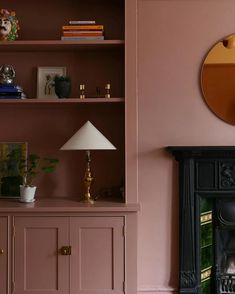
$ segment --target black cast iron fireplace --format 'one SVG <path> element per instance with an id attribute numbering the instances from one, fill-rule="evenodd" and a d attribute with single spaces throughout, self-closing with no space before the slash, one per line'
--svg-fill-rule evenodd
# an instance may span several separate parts
<path id="1" fill-rule="evenodd" d="M 179 281 L 179 293 L 204 294 L 224 294 L 231 293 L 235 294 L 235 147 L 167 147 L 167 150 L 173 154 L 179 163 L 180 232 L 180 258 Z"/>

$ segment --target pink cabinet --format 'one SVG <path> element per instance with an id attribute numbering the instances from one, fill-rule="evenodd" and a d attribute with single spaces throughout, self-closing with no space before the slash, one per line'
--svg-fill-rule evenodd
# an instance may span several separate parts
<path id="1" fill-rule="evenodd" d="M 42 294 L 40 293 L 49 294 L 64 294 L 69 293 L 69 260 L 67 257 L 60 254 L 60 247 L 68 245 L 69 241 L 68 219 L 61 217 L 15 217 L 14 221 L 15 225 L 14 252 L 14 261 L 15 275 L 14 279 L 15 291 L 18 294 L 29 293 Z"/>
<path id="2" fill-rule="evenodd" d="M 0 283 L 1 290 L 1 294 L 7 294 L 8 292 L 8 218 L 6 217 L 0 217 L 0 278 L 1 282 Z"/>
<path id="3" fill-rule="evenodd" d="M 41 294 L 95 294 L 119 294 L 124 293 L 124 218 L 120 216 L 116 217 L 106 217 L 102 216 L 86 217 L 70 217 L 20 216 L 14 218 L 15 233 L 14 242 L 14 286 L 16 294 L 24 294 L 28 293 Z"/>
<path id="4" fill-rule="evenodd" d="M 70 240 L 72 248 L 72 252 L 70 264 L 71 268 L 71 294 L 81 293 L 82 294 L 119 294 L 124 293 L 124 223 L 122 217 L 76 217 L 70 219 Z"/>

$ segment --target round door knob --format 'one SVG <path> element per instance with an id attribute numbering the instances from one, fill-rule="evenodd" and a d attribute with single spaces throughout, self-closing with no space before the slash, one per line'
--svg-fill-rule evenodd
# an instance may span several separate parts
<path id="1" fill-rule="evenodd" d="M 4 252 L 4 250 L 2 249 L 0 249 L 0 254 L 3 254 Z"/>

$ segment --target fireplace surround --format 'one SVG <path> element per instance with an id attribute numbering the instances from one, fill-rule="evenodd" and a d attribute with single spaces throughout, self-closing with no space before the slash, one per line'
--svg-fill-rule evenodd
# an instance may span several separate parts
<path id="1" fill-rule="evenodd" d="M 192 146 L 190 147 L 170 146 L 166 148 L 175 158 L 178 161 L 179 171 L 180 231 L 180 239 L 179 286 L 179 293 L 204 294 L 218 294 L 235 293 L 235 147 L 231 146 Z"/>

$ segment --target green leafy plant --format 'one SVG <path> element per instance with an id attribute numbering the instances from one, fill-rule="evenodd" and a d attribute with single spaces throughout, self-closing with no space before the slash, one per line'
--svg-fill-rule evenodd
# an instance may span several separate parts
<path id="1" fill-rule="evenodd" d="M 54 81 L 56 82 L 61 81 L 65 81 L 70 82 L 71 80 L 72 79 L 68 76 L 64 75 L 57 75 L 54 77 Z"/>
<path id="2" fill-rule="evenodd" d="M 50 158 L 43 158 L 35 154 L 29 154 L 26 160 L 26 161 L 21 159 L 19 162 L 19 170 L 23 177 L 23 185 L 26 186 L 33 186 L 33 181 L 36 176 L 41 172 L 50 173 L 54 171 L 59 161 L 58 159 Z"/>
<path id="3" fill-rule="evenodd" d="M 59 162 L 59 160 L 58 159 L 43 157 L 38 156 L 40 155 L 34 154 L 29 154 L 27 158 L 22 158 L 21 152 L 20 149 L 16 149 L 11 151 L 8 155 L 8 159 L 15 160 L 13 161 L 18 163 L 17 164 L 19 172 L 23 179 L 23 185 L 26 186 L 33 186 L 33 181 L 36 176 L 41 172 L 50 173 L 54 171 Z M 6 163 L 3 163 L 3 167 L 4 165 Z"/>

